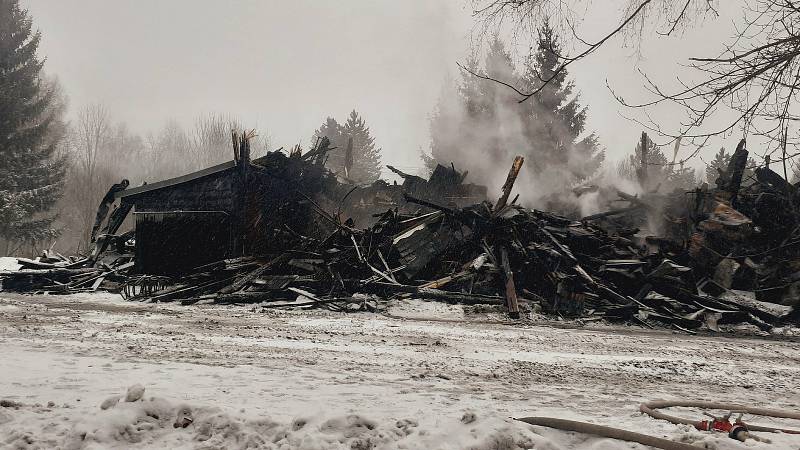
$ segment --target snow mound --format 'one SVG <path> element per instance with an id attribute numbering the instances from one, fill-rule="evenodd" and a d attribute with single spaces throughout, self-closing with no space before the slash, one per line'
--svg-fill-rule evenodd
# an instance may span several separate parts
<path id="1" fill-rule="evenodd" d="M 446 416 L 425 416 L 421 410 L 417 417 L 393 418 L 350 413 L 336 414 L 320 411 L 290 420 L 274 420 L 268 417 L 250 417 L 214 406 L 179 403 L 163 398 L 146 396 L 144 386 L 136 384 L 121 394 L 112 396 L 97 405 L 84 405 L 80 408 L 50 402 L 47 406 L 23 404 L 15 401 L 0 401 L 0 449 L 53 449 L 76 450 L 125 449 L 186 449 L 209 450 L 226 449 L 371 450 L 375 449 L 406 450 L 440 449 L 445 450 L 588 450 L 645 449 L 641 445 L 577 433 L 569 433 L 545 427 L 535 427 L 495 415 L 483 416 L 473 410 L 454 410 Z M 670 439 L 710 450 L 789 448 L 791 441 L 782 439 L 782 434 L 769 437 L 780 441 L 773 446 L 767 441 L 741 443 L 728 438 L 726 434 L 700 432 L 689 426 L 678 426 L 671 430 Z"/>
<path id="2" fill-rule="evenodd" d="M 497 417 L 482 418 L 471 412 L 455 411 L 452 417 L 440 418 L 434 423 L 419 423 L 415 418 L 377 419 L 357 414 L 328 415 L 323 412 L 285 422 L 274 421 L 269 418 L 233 415 L 217 407 L 180 404 L 158 397 L 142 397 L 132 401 L 119 401 L 121 394 L 79 415 L 69 407 L 19 405 L 14 408 L 1 408 L 0 447 L 18 449 L 60 448 L 73 450 L 84 449 L 168 448 L 183 449 L 343 449 L 358 450 L 381 449 L 461 449 L 479 450 L 558 449 L 520 423 Z M 143 386 L 132 386 L 128 392 L 144 392 Z"/>

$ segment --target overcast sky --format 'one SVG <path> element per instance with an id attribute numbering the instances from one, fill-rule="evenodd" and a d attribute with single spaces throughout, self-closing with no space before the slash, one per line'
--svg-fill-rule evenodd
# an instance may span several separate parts
<path id="1" fill-rule="evenodd" d="M 47 58 L 46 71 L 58 77 L 70 101 L 71 112 L 88 103 L 103 102 L 115 118 L 143 135 L 162 126 L 170 118 L 188 126 L 200 113 L 228 113 L 237 116 L 245 126 L 268 131 L 274 145 L 288 147 L 299 142 L 307 144 L 312 133 L 329 115 L 343 121 L 354 107 L 364 116 L 384 154 L 384 161 L 412 171 L 420 166 L 418 151 L 429 147 L 428 119 L 447 76 L 457 76 L 456 62 L 462 61 L 469 50 L 473 21 L 467 0 L 227 1 L 175 0 L 70 0 L 22 0 L 43 35 L 39 53 Z M 573 68 L 571 73 L 589 110 L 588 126 L 596 131 L 611 160 L 633 150 L 642 128 L 619 115 L 623 111 L 606 88 L 606 80 L 629 99 L 644 98 L 637 66 L 658 78 L 674 79 L 686 57 L 711 54 L 731 32 L 729 13 L 724 4 L 721 19 L 698 27 L 681 37 L 646 40 L 640 58 L 619 39 Z M 617 1 L 595 2 L 582 26 L 587 38 L 595 37 L 618 21 Z M 737 139 L 731 136 L 725 144 L 734 148 Z"/>

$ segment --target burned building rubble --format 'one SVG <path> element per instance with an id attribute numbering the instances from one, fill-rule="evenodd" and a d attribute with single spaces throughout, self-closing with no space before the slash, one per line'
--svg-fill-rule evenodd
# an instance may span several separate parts
<path id="1" fill-rule="evenodd" d="M 798 322 L 800 295 L 800 222 L 797 212 L 799 189 L 766 167 L 755 170 L 756 180 L 743 188 L 741 174 L 748 154 L 743 142 L 715 187 L 702 186 L 690 192 L 634 196 L 619 191 L 621 206 L 585 218 L 568 218 L 519 206 L 510 194 L 524 160 L 516 158 L 497 202 L 486 201 L 486 187 L 464 184 L 467 174 L 439 165 L 428 180 L 392 169 L 404 179 L 402 184 L 377 183 L 366 187 L 339 183 L 323 166 L 328 143 L 323 142 L 308 152 L 273 152 L 251 161 L 246 136 L 234 140 L 235 160 L 193 174 L 124 191 L 95 254 L 87 258 L 20 259 L 21 271 L 3 274 L 3 289 L 57 293 L 104 288 L 117 291 L 130 300 L 164 302 L 258 303 L 262 308 L 321 307 L 336 310 L 374 309 L 387 299 L 409 297 L 459 303 L 496 305 L 514 318 L 530 312 L 592 320 L 598 319 L 688 331 L 742 328 L 765 331 Z M 130 255 L 130 234 L 116 235 L 120 215 L 127 210 L 135 215 L 135 251 Z M 371 207 L 379 212 L 370 226 L 358 226 L 350 217 Z M 643 235 L 638 225 L 657 218 L 662 224 L 660 235 Z"/>
<path id="2" fill-rule="evenodd" d="M 419 176 L 406 173 L 390 165 L 386 167 L 403 179 L 402 183 L 390 184 L 383 180 L 379 180 L 367 186 L 352 186 L 343 203 L 344 211 L 359 224 L 370 224 L 374 222 L 374 218 L 389 209 L 395 209 L 404 213 L 430 212 L 432 210 L 423 205 L 410 203 L 405 200 L 405 195 L 411 195 L 418 198 L 435 200 L 449 206 L 462 207 L 478 203 L 487 199 L 488 191 L 487 187 L 464 182 L 469 172 L 459 172 L 453 164 L 449 167 L 437 164 L 427 179 Z"/>
<path id="3" fill-rule="evenodd" d="M 132 205 L 135 217 L 135 259 L 137 272 L 154 275 L 180 275 L 196 267 L 216 261 L 247 255 L 267 254 L 291 245 L 295 235 L 304 235 L 317 230 L 321 225 L 315 222 L 311 209 L 316 207 L 313 198 L 325 199 L 338 193 L 337 184 L 333 176 L 323 168 L 319 158 L 323 151 L 306 155 L 270 152 L 266 156 L 250 161 L 247 140 L 243 140 L 235 160 L 184 176 L 124 191 L 119 196 L 122 203 Z"/>

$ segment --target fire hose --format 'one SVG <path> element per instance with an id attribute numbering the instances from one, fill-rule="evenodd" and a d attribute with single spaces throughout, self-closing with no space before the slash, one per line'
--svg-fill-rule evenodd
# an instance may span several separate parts
<path id="1" fill-rule="evenodd" d="M 682 443 L 621 429 L 598 425 L 589 423 L 570 420 L 546 417 L 526 417 L 515 419 L 529 424 L 543 426 L 563 430 L 595 435 L 620 440 L 638 443 L 660 449 L 667 450 L 696 450 L 700 447 Z"/>
<path id="2" fill-rule="evenodd" d="M 708 409 L 726 410 L 731 412 L 744 413 L 768 417 L 792 419 L 800 420 L 800 412 L 751 407 L 737 404 L 722 403 L 705 401 L 672 401 L 658 400 L 640 404 L 640 411 L 654 418 L 668 421 L 674 424 L 684 424 L 691 425 L 700 430 L 711 430 L 709 426 L 714 424 L 710 421 L 697 421 L 669 415 L 657 410 L 670 407 L 694 407 Z M 772 432 L 780 432 L 790 434 L 800 434 L 800 430 L 788 429 L 747 424 L 747 429 L 751 431 Z"/>
<path id="3" fill-rule="evenodd" d="M 667 401 L 659 400 L 644 403 L 640 405 L 640 411 L 656 419 L 665 420 L 675 424 L 682 424 L 691 425 L 699 430 L 728 432 L 730 437 L 741 440 L 748 434 L 739 434 L 744 431 L 779 432 L 791 434 L 800 434 L 800 430 L 745 424 L 739 420 L 733 423 L 728 422 L 730 414 L 723 419 L 714 417 L 714 420 L 693 420 L 669 415 L 657 410 L 662 408 L 673 407 L 692 407 L 722 410 L 778 418 L 795 419 L 800 420 L 800 412 L 750 407 L 743 405 L 702 401 Z M 529 424 L 569 431 L 595 435 L 613 439 L 634 442 L 665 450 L 695 450 L 701 447 L 621 429 L 583 422 L 549 417 L 526 417 L 515 419 Z"/>

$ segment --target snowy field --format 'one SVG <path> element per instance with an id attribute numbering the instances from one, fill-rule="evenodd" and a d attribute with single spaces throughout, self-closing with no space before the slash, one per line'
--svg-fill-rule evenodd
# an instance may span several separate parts
<path id="1" fill-rule="evenodd" d="M 263 311 L 257 307 L 199 305 L 191 306 L 129 303 L 112 294 L 61 296 L 28 296 L 0 293 L 0 449 L 83 449 L 132 448 L 227 449 L 252 448 L 309 449 L 640 449 L 644 446 L 526 425 L 510 418 L 535 415 L 577 419 L 647 433 L 712 449 L 800 449 L 800 436 L 761 434 L 773 443 L 738 443 L 722 435 L 712 435 L 648 418 L 637 411 L 642 400 L 680 398 L 723 401 L 797 410 L 800 403 L 800 347 L 795 339 L 710 337 L 598 325 L 569 328 L 546 322 L 507 323 L 501 314 L 468 310 L 455 306 L 409 301 L 399 302 L 381 314 L 347 314 L 305 311 Z M 702 418 L 699 411 L 680 411 L 687 417 Z M 777 423 L 769 419 L 752 418 L 755 423 Z"/>

